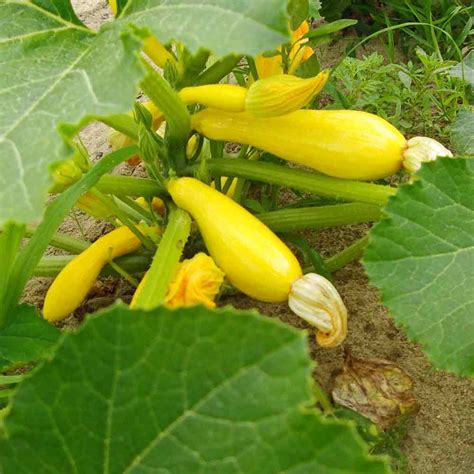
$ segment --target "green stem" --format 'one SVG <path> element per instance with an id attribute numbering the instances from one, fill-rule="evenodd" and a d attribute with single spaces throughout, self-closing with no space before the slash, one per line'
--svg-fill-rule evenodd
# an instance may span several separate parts
<path id="1" fill-rule="evenodd" d="M 90 246 L 90 242 L 75 238 L 65 234 L 59 233 L 55 233 L 52 237 L 49 243 L 50 246 L 69 252 L 73 254 L 78 254 L 85 250 Z M 32 236 L 36 230 L 37 226 L 28 225 L 26 229 L 25 236 L 28 237 L 32 237 Z"/>
<path id="2" fill-rule="evenodd" d="M 329 258 L 325 262 L 326 266 L 329 271 L 333 272 L 343 267 L 347 264 L 351 262 L 359 259 L 363 254 L 364 250 L 368 243 L 369 239 L 368 234 L 355 242 L 351 245 L 335 255 Z"/>
<path id="3" fill-rule="evenodd" d="M 41 277 L 56 277 L 60 272 L 75 256 L 73 255 L 61 255 L 59 256 L 46 256 L 41 259 L 33 272 L 32 276 Z M 129 274 L 136 274 L 145 272 L 149 267 L 151 260 L 151 256 L 148 255 L 132 254 L 124 256 L 115 259 L 114 263 L 118 265 Z M 106 265 L 101 272 L 101 276 L 120 276 L 111 266 Z"/>
<path id="4" fill-rule="evenodd" d="M 380 207 L 372 204 L 356 203 L 350 203 L 326 206 L 285 209 L 262 213 L 255 216 L 276 232 L 291 232 L 304 229 L 313 228 L 324 228 L 375 221 L 379 220 L 381 213 Z"/>
<path id="5" fill-rule="evenodd" d="M 151 224 L 152 221 L 151 216 L 147 209 L 143 207 L 132 199 L 126 196 L 118 198 L 114 198 L 114 201 L 117 206 L 125 212 L 133 219 L 139 222 L 144 220 L 147 224 Z"/>
<path id="6" fill-rule="evenodd" d="M 333 412 L 333 408 L 329 399 L 329 398 L 326 393 L 319 384 L 318 382 L 315 382 L 313 386 L 313 392 L 317 401 L 325 414 L 328 415 L 332 413 Z"/>
<path id="7" fill-rule="evenodd" d="M 163 113 L 166 118 L 169 129 L 169 133 L 167 137 L 169 148 L 169 156 L 174 162 L 175 170 L 179 172 L 185 167 L 186 161 L 186 146 L 190 131 L 190 115 L 186 106 L 166 80 L 147 63 L 144 62 L 147 73 L 141 84 L 144 91 Z"/>
<path id="8" fill-rule="evenodd" d="M 202 85 L 218 83 L 222 79 L 226 76 L 231 73 L 234 68 L 239 62 L 243 56 L 233 55 L 229 55 L 219 60 L 200 74 L 195 82 L 195 85 Z"/>
<path id="9" fill-rule="evenodd" d="M 334 198 L 342 200 L 364 202 L 370 204 L 383 205 L 387 202 L 388 198 L 396 193 L 396 188 L 380 185 L 331 177 L 316 173 L 265 162 L 233 159 L 235 160 L 208 160 L 206 164 L 209 172 L 212 176 L 235 176 L 287 187 L 325 197 Z M 187 172 L 192 175 L 196 169 L 196 165 L 188 167 Z"/>
<path id="10" fill-rule="evenodd" d="M 123 278 L 129 283 L 136 288 L 138 286 L 139 282 L 139 281 L 132 276 L 124 269 L 117 264 L 113 259 L 109 257 L 108 264 L 112 267 L 115 272 Z"/>
<path id="11" fill-rule="evenodd" d="M 5 385 L 18 383 L 22 381 L 24 377 L 24 375 L 0 375 L 0 385 Z"/>
<path id="12" fill-rule="evenodd" d="M 136 303 L 136 308 L 151 310 L 164 302 L 169 283 L 173 277 L 177 266 L 180 260 L 184 246 L 189 236 L 191 228 L 191 219 L 188 213 L 172 204 L 171 203 L 168 224 L 161 240 L 149 271 Z"/>
<path id="13" fill-rule="evenodd" d="M 25 231 L 25 225 L 10 222 L 5 224 L 1 230 L 0 237 L 0 328 L 4 326 L 8 314 L 7 307 L 4 303 L 8 294 L 8 290 L 12 273 L 14 268 L 15 262 Z"/>
<path id="14" fill-rule="evenodd" d="M 4 398 L 8 398 L 14 393 L 14 389 L 6 389 L 4 390 L 0 390 L 0 399 Z"/>
<path id="15" fill-rule="evenodd" d="M 148 237 L 137 229 L 135 222 L 130 218 L 127 211 L 123 209 L 116 205 L 113 199 L 106 195 L 96 191 L 96 195 L 100 201 L 104 204 L 115 214 L 122 224 L 127 226 L 130 230 L 142 243 L 145 248 L 152 251 L 155 247 L 153 241 Z"/>
<path id="16" fill-rule="evenodd" d="M 97 184 L 96 188 L 105 194 L 113 194 L 118 197 L 127 196 L 135 196 L 152 197 L 166 194 L 165 188 L 156 181 L 151 179 L 116 175 L 104 175 Z"/>

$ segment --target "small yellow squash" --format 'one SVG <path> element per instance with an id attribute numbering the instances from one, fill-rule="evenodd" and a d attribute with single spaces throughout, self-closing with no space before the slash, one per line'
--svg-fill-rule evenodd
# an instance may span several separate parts
<path id="1" fill-rule="evenodd" d="M 192 122 L 194 129 L 211 139 L 231 141 L 251 145 L 271 153 L 283 159 L 309 167 L 331 176 L 350 179 L 371 180 L 389 176 L 397 172 L 402 166 L 407 142 L 402 134 L 393 126 L 385 120 L 377 116 L 366 112 L 346 110 L 299 110 L 279 117 L 258 118 L 247 112 L 234 113 L 213 109 L 206 109 L 195 115 Z"/>
<path id="2" fill-rule="evenodd" d="M 103 267 L 107 264 L 109 260 L 137 250 L 141 245 L 140 239 L 127 227 L 123 226 L 114 230 L 100 238 L 84 251 L 73 259 L 57 276 L 50 287 L 45 298 L 43 310 L 43 317 L 49 321 L 55 322 L 64 318 L 78 308 L 89 292 Z"/>
<path id="3" fill-rule="evenodd" d="M 238 289 L 249 296 L 264 302 L 287 302 L 292 284 L 303 274 L 299 262 L 290 250 L 273 232 L 254 216 L 230 198 L 198 180 L 193 178 L 182 177 L 168 182 L 168 190 L 177 205 L 191 214 L 198 226 L 210 254 L 218 266 L 226 275 L 229 281 Z"/>

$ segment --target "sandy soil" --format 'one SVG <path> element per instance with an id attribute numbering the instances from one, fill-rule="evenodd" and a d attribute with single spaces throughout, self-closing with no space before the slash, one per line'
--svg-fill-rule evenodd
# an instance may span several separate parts
<path id="1" fill-rule="evenodd" d="M 474 387 L 472 381 L 456 377 L 433 369 L 418 345 L 408 342 L 403 332 L 396 328 L 386 309 L 379 303 L 376 290 L 370 286 L 360 263 L 354 263 L 335 273 L 334 282 L 344 299 L 350 313 L 349 335 L 343 347 L 350 348 L 357 358 L 385 358 L 398 364 L 414 379 L 416 396 L 420 405 L 420 411 L 409 420 L 408 433 L 402 445 L 402 449 L 408 461 L 408 472 L 415 474 L 466 474 L 474 471 Z M 110 278 L 98 282 L 86 303 L 64 323 L 69 326 L 77 324 L 85 313 L 107 304 L 117 297 L 123 297 L 126 301 L 131 293 L 131 287 L 118 280 Z M 306 232 L 323 256 L 331 255 L 343 248 L 367 231 L 367 226 L 352 226 L 316 233 Z M 343 348 L 325 350 L 318 348 L 312 336 L 309 340 L 311 353 L 318 365 L 314 376 L 327 391 L 331 391 L 332 379 L 343 364 Z M 278 318 L 292 326 L 306 328 L 306 324 L 292 314 L 285 305 L 257 304 L 245 296 L 224 297 L 221 304 L 231 304 L 238 308 L 258 308 L 261 313 Z M 82 17 L 94 29 L 110 15 L 104 1 L 76 0 L 73 4 Z M 91 124 L 81 135 L 92 156 L 97 159 L 108 149 L 106 141 L 107 128 L 100 124 Z M 25 300 L 40 306 L 50 279 L 36 278 L 31 281 L 25 294 Z M 105 231 L 106 225 L 78 215 L 85 238 L 93 240 Z M 81 232 L 73 219 L 68 219 L 60 230 L 81 237 Z M 141 174 L 141 168 L 133 169 L 124 165 L 120 171 L 125 174 Z"/>

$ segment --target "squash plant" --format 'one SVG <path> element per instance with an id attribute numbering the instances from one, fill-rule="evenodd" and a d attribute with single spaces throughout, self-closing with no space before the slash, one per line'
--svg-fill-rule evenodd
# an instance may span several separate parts
<path id="1" fill-rule="evenodd" d="M 474 261 L 472 188 L 474 165 L 429 138 L 405 138 L 388 122 L 364 112 L 316 110 L 314 98 L 328 79 L 328 71 L 322 71 L 311 48 L 353 22 L 340 21 L 309 30 L 307 0 L 194 1 L 120 0 L 110 2 L 116 18 L 94 31 L 81 24 L 69 1 L 3 1 L 0 5 L 1 111 L 0 174 L 0 359 L 3 389 L 1 472 L 145 472 L 388 472 L 387 459 L 370 455 L 352 423 L 334 418 L 331 405 L 319 387 L 309 382 L 312 367 L 304 340 L 308 334 L 255 314 L 211 307 L 225 277 L 236 289 L 260 301 L 285 302 L 304 320 L 323 348 L 342 344 L 349 328 L 345 305 L 330 280 L 332 272 L 362 255 L 368 274 L 395 318 L 412 340 L 422 343 L 434 366 L 467 376 L 474 373 L 471 312 Z M 52 324 L 76 309 L 101 271 L 122 275 L 138 288 L 130 308 L 121 303 L 90 317 L 77 332 L 59 332 Z M 289 232 L 379 220 L 370 234 L 325 262 L 305 242 Z M 74 205 L 118 228 L 92 244 L 57 233 L 58 228 Z M 114 150 L 93 164 L 75 138 L 82 127 L 94 119 L 111 126 Z M 25 284 L 34 275 L 56 276 L 42 312 L 20 303 Z M 110 174 L 120 163 L 138 157 L 143 162 L 148 178 L 134 178 Z M 276 209 L 281 186 L 321 199 Z M 416 174 L 398 189 L 382 180 L 403 168 Z M 180 261 L 189 235 L 203 239 L 194 258 Z M 25 375 L 11 375 L 9 370 L 27 362 L 37 366 Z M 72 254 L 53 259 L 44 255 L 49 244 Z M 287 244 L 298 246 L 306 256 L 303 269 Z M 240 142 L 239 152 L 230 153 L 222 141 Z M 259 203 L 248 198 L 251 184 L 263 197 Z M 137 105 L 134 98 L 141 89 L 150 101 Z M 48 191 L 59 195 L 48 201 Z M 238 84 L 224 83 L 231 76 Z M 304 164 L 304 170 L 287 162 Z"/>

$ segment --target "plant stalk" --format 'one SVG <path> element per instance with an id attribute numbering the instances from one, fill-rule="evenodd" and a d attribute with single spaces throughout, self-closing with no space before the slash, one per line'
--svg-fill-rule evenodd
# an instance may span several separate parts
<path id="1" fill-rule="evenodd" d="M 116 175 L 104 175 L 95 187 L 104 194 L 113 194 L 118 197 L 128 196 L 147 197 L 161 196 L 166 195 L 166 190 L 160 183 L 154 180 L 146 178 L 140 178 Z"/>
<path id="2" fill-rule="evenodd" d="M 315 228 L 326 228 L 345 225 L 376 221 L 380 219 L 381 213 L 380 207 L 372 204 L 358 203 L 348 203 L 325 206 L 296 208 L 294 209 L 283 209 L 259 214 L 255 215 L 275 232 L 291 232 L 304 229 Z"/>
<path id="3" fill-rule="evenodd" d="M 234 68 L 239 62 L 243 56 L 233 55 L 228 55 L 218 61 L 201 73 L 195 82 L 195 86 L 217 83 L 226 76 L 231 73 Z"/>
<path id="4" fill-rule="evenodd" d="M 73 254 L 78 254 L 85 250 L 90 246 L 90 242 L 75 238 L 65 234 L 59 233 L 55 233 L 52 237 L 49 243 L 50 246 L 69 252 Z M 32 237 L 32 236 L 36 230 L 37 226 L 28 225 L 26 229 L 25 236 L 28 237 Z"/>
<path id="5" fill-rule="evenodd" d="M 324 197 L 333 198 L 345 201 L 356 201 L 380 206 L 386 204 L 390 196 L 396 194 L 396 188 L 364 182 L 343 179 L 326 176 L 321 174 L 271 163 L 247 160 L 221 160 L 207 160 L 206 165 L 211 176 L 226 176 L 244 178 L 287 187 L 297 190 L 314 194 Z M 187 171 L 191 176 L 197 169 L 197 165 L 187 167 Z"/>
<path id="6" fill-rule="evenodd" d="M 333 272 L 343 267 L 349 263 L 353 261 L 357 260 L 362 257 L 364 250 L 368 243 L 369 239 L 368 235 L 365 236 L 355 242 L 340 252 L 329 258 L 325 262 L 326 266 L 329 271 Z"/>
<path id="7" fill-rule="evenodd" d="M 191 228 L 191 219 L 188 213 L 171 203 L 168 223 L 155 255 L 147 276 L 136 302 L 135 308 L 150 310 L 158 306 L 164 302 L 169 283 L 173 277 L 177 266 L 180 260 L 184 246 L 189 236 Z"/>
<path id="8" fill-rule="evenodd" d="M 186 160 L 186 146 L 190 131 L 190 126 L 191 122 L 189 113 L 186 106 L 167 81 L 146 62 L 144 62 L 147 73 L 140 85 L 148 96 L 163 113 L 166 118 L 169 129 L 169 132 L 167 137 L 169 157 L 172 161 L 175 169 L 178 173 L 185 168 Z"/>
<path id="9" fill-rule="evenodd" d="M 56 277 L 60 272 L 75 256 L 73 255 L 56 255 L 54 256 L 45 256 L 40 261 L 33 272 L 32 276 L 41 277 Z M 114 263 L 131 275 L 145 272 L 149 266 L 151 259 L 151 255 L 143 254 L 130 254 L 114 259 Z M 110 265 L 106 265 L 101 272 L 101 276 L 120 276 Z"/>

